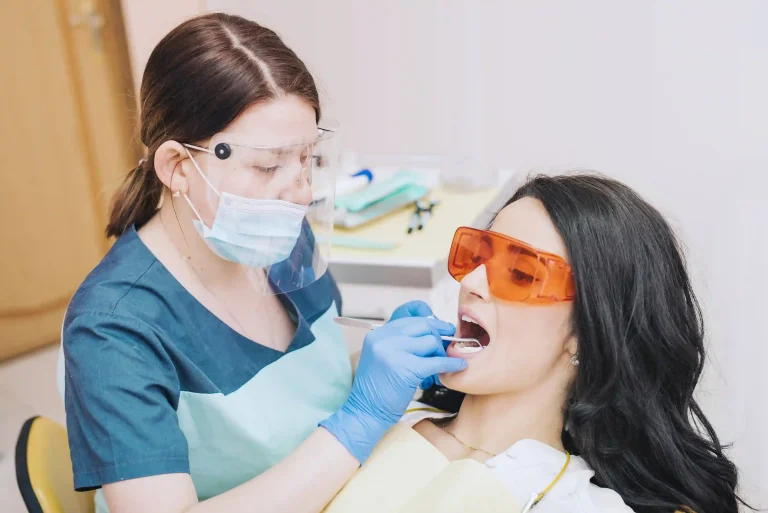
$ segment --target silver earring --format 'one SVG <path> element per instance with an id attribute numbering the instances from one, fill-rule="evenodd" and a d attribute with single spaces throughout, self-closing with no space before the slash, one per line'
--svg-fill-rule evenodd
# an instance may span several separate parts
<path id="1" fill-rule="evenodd" d="M 579 365 L 578 353 L 575 354 L 570 357 L 570 363 L 575 366 Z"/>
<path id="2" fill-rule="evenodd" d="M 172 197 L 176 198 L 180 197 L 180 190 L 176 190 L 178 191 L 173 192 Z"/>

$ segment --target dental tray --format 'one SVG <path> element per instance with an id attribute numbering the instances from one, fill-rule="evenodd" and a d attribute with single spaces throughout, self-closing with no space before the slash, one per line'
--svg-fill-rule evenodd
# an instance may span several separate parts
<path id="1" fill-rule="evenodd" d="M 334 225 L 346 228 L 354 228 L 377 219 L 417 201 L 424 197 L 429 193 L 429 189 L 421 185 L 410 183 L 404 186 L 402 184 L 395 193 L 390 192 L 388 196 L 373 203 L 361 210 L 350 210 L 343 208 L 337 208 L 334 215 Z M 353 203 L 353 208 L 357 208 L 361 204 L 363 200 Z"/>
<path id="2" fill-rule="evenodd" d="M 420 174 L 407 171 L 399 171 L 390 177 L 382 180 L 377 179 L 361 190 L 355 192 L 344 196 L 338 197 L 335 202 L 335 207 L 341 210 L 345 210 L 352 213 L 360 212 L 401 193 L 417 185 L 424 185 L 423 180 Z"/>

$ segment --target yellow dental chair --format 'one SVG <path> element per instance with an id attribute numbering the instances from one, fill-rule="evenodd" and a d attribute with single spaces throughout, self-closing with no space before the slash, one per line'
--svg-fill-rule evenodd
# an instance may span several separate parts
<path id="1" fill-rule="evenodd" d="M 29 513 L 94 513 L 94 492 L 75 492 L 67 435 L 64 427 L 49 419 L 42 417 L 34 417 L 27 420 L 22 427 L 16 446 L 15 460 L 16 472 L 18 486 Z"/>

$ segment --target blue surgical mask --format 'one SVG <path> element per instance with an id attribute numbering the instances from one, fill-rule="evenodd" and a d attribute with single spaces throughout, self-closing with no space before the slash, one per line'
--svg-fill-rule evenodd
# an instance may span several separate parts
<path id="1" fill-rule="evenodd" d="M 256 268 L 264 268 L 285 260 L 290 256 L 301 234 L 304 219 L 308 210 L 306 206 L 280 200 L 246 198 L 224 192 L 220 193 L 210 183 L 190 155 L 194 164 L 209 186 L 220 198 L 212 227 L 207 227 L 186 193 L 184 197 L 198 218 L 193 221 L 196 229 L 210 249 L 217 255 L 226 260 Z"/>
<path id="2" fill-rule="evenodd" d="M 194 220 L 195 228 L 213 252 L 226 260 L 256 268 L 263 268 L 285 260 L 289 257 L 300 235 L 307 207 L 279 200 L 255 200 L 222 193 L 213 225 L 210 229 L 200 220 Z"/>

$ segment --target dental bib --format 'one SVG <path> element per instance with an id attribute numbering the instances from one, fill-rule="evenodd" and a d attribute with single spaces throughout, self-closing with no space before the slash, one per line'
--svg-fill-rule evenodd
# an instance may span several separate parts
<path id="1" fill-rule="evenodd" d="M 489 470 L 486 466 L 474 460 L 465 459 L 451 462 L 427 440 L 407 425 L 397 423 L 385 436 L 365 463 L 325 509 L 325 513 L 455 513 L 471 511 L 477 513 L 506 511 L 517 512 L 523 509 L 521 504 Z"/>

